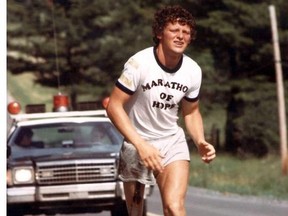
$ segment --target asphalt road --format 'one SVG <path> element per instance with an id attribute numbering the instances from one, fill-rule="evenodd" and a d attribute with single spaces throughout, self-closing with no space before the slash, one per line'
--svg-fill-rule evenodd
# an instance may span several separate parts
<path id="1" fill-rule="evenodd" d="M 256 197 L 235 195 L 231 194 L 225 194 L 204 189 L 189 187 L 187 194 L 186 205 L 187 212 L 187 216 L 207 216 L 211 215 L 216 216 L 288 216 L 288 201 L 282 201 Z M 159 192 L 156 187 L 152 196 L 148 200 L 148 216 L 163 216 L 161 206 L 161 202 Z M 96 214 L 97 216 L 110 216 L 109 211 Z M 72 216 L 89 216 L 96 215 L 94 214 L 90 214 L 80 215 L 76 214 Z M 73 215 L 66 215 L 71 216 Z"/>

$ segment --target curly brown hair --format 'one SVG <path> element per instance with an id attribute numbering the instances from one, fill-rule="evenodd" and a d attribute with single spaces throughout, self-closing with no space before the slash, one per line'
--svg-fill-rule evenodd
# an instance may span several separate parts
<path id="1" fill-rule="evenodd" d="M 196 35 L 196 24 L 195 19 L 192 14 L 182 7 L 178 5 L 174 5 L 176 6 L 167 6 L 157 11 L 154 16 L 154 21 L 152 26 L 153 36 L 153 40 L 157 46 L 159 44 L 159 40 L 156 36 L 162 33 L 166 25 L 171 22 L 173 23 L 175 22 L 179 22 L 182 24 L 187 24 L 191 29 L 191 40 L 194 40 Z"/>

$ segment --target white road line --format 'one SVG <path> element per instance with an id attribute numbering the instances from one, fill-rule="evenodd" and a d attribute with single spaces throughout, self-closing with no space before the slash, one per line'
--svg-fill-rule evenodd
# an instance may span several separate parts
<path id="1" fill-rule="evenodd" d="M 154 214 L 149 212 L 148 211 L 147 216 L 164 216 L 162 215 Z"/>

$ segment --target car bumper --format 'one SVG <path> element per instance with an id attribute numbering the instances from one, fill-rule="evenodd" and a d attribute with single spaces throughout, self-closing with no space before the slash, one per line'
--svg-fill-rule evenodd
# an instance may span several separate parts
<path id="1" fill-rule="evenodd" d="M 107 183 L 84 184 L 74 185 L 47 186 L 33 187 L 19 187 L 7 188 L 7 203 L 24 203 L 39 202 L 60 201 L 96 199 L 103 199 L 116 198 L 118 197 L 123 199 L 124 197 L 123 186 L 123 182 L 109 182 Z"/>

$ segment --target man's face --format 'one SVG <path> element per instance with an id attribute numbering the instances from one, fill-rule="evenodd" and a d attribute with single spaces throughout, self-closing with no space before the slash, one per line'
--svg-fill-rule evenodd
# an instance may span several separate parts
<path id="1" fill-rule="evenodd" d="M 182 54 L 190 43 L 191 41 L 191 31 L 190 27 L 186 24 L 184 24 L 177 22 L 171 23 L 170 21 L 164 29 L 162 33 L 158 37 L 159 40 L 163 47 L 167 51 L 173 52 L 178 54 Z"/>

